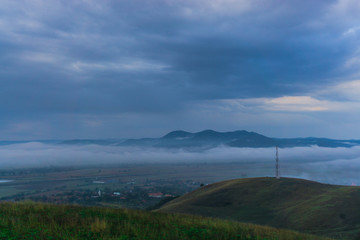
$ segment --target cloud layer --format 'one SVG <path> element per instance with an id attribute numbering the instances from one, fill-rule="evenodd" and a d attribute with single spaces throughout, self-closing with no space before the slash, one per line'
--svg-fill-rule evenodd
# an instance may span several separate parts
<path id="1" fill-rule="evenodd" d="M 164 163 L 169 164 L 176 163 L 199 164 L 213 164 L 239 163 L 239 167 L 244 166 L 244 173 L 248 176 L 272 176 L 274 172 L 274 167 L 275 153 L 273 148 L 262 148 L 257 149 L 249 148 L 239 148 L 221 147 L 199 152 L 191 152 L 184 150 L 174 150 L 147 148 L 141 148 L 119 147 L 92 145 L 76 146 L 46 144 L 35 142 L 29 143 L 0 146 L 1 163 L 2 169 L 15 168 L 42 167 L 57 166 L 95 166 L 113 164 L 153 164 Z M 328 183 L 349 185 L 353 183 L 360 184 L 358 177 L 358 173 L 360 170 L 360 147 L 346 148 L 335 148 L 306 147 L 302 148 L 290 148 L 280 149 L 280 164 L 282 176 L 297 177 Z"/>

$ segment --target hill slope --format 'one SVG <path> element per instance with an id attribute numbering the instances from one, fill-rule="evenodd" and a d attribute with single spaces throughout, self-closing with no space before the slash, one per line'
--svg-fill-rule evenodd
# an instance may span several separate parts
<path id="1" fill-rule="evenodd" d="M 190 213 L 204 216 L 208 216 L 267 225 L 278 227 L 294 229 L 311 233 L 338 237 L 342 239 L 346 236 L 350 238 L 359 235 L 360 229 L 360 187 L 339 186 L 323 184 L 306 180 L 286 178 L 279 179 L 271 178 L 249 178 L 243 179 L 231 180 L 208 185 L 183 196 L 164 205 L 159 211 L 168 212 Z"/>
<path id="2" fill-rule="evenodd" d="M 193 239 L 191 240 L 204 239 L 273 240 L 314 240 L 319 239 L 318 237 L 285 230 L 281 230 L 272 228 L 199 217 L 173 214 L 164 214 L 130 210 L 58 205 L 38 204 L 29 202 L 25 203 L 0 203 L 0 239 L 96 239 L 118 239 L 122 240 L 149 239 L 153 240 L 180 239 Z"/>

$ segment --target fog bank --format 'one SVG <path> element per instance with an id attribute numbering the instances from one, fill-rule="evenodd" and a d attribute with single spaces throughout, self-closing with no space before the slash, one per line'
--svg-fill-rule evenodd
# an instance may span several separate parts
<path id="1" fill-rule="evenodd" d="M 274 170 L 275 148 L 245 148 L 219 147 L 207 150 L 195 152 L 182 149 L 170 149 L 127 147 L 101 146 L 99 145 L 65 145 L 47 144 L 36 142 L 0 146 L 0 163 L 3 169 L 12 168 L 44 167 L 55 166 L 86 166 L 108 164 L 177 163 L 199 164 L 224 163 L 233 162 L 252 167 L 247 167 L 247 176 L 272 176 Z M 305 178 L 322 182 L 348 185 L 355 184 L 360 184 L 360 178 L 357 176 L 360 169 L 360 147 L 346 148 L 324 148 L 314 147 L 285 148 L 279 150 L 280 158 L 281 175 L 284 176 Z"/>

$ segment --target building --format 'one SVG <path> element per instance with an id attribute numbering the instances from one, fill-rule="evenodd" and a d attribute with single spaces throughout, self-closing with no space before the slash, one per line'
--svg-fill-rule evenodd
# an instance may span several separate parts
<path id="1" fill-rule="evenodd" d="M 148 193 L 148 196 L 151 197 L 158 198 L 162 198 L 164 194 L 160 192 L 156 192 L 158 193 Z"/>

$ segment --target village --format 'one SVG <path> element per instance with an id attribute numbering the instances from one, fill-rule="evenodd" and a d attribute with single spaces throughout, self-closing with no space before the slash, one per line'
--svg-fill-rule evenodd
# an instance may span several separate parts
<path id="1" fill-rule="evenodd" d="M 30 200 L 37 202 L 41 202 L 57 204 L 75 204 L 93 206 L 105 206 L 119 208 L 146 209 L 150 209 L 159 204 L 160 203 L 164 203 L 193 190 L 199 187 L 202 183 L 189 180 L 166 180 L 162 179 L 158 180 L 149 180 L 137 183 L 135 179 L 131 179 L 125 182 L 118 179 L 104 179 L 97 179 L 85 182 L 87 184 L 79 184 L 72 189 L 67 186 L 59 186 L 53 189 L 32 192 L 27 194 L 25 193 L 18 194 L 3 200 L 17 201 Z"/>
<path id="2" fill-rule="evenodd" d="M 234 163 L 229 163 L 221 165 L 217 164 L 207 164 L 165 164 L 149 165 L 143 164 L 105 166 L 75 167 L 57 167 L 13 169 L 2 169 L 0 172 L 0 179 L 8 180 L 1 182 L 0 201 L 11 201 L 15 202 L 27 200 L 57 204 L 74 204 L 92 206 L 102 206 L 116 208 L 150 209 L 159 204 L 192 191 L 204 185 L 217 181 L 241 176 L 246 177 L 244 168 Z"/>

